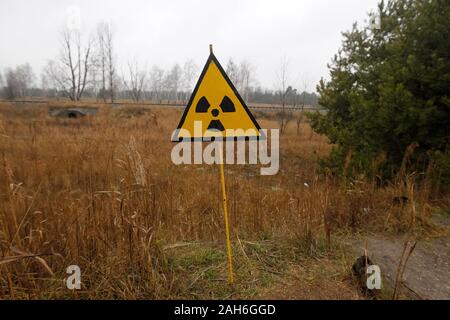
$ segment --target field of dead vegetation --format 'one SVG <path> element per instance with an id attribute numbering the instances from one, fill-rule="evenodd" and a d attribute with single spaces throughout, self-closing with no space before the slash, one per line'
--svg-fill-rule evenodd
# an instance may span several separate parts
<path id="1" fill-rule="evenodd" d="M 50 117 L 47 109 L 55 105 L 16 105 L 4 102 L 0 106 L 0 299 L 74 299 L 258 298 L 266 297 L 267 291 L 293 270 L 301 270 L 302 282 L 312 298 L 349 299 L 360 297 L 355 286 L 349 279 L 352 259 L 340 246 L 340 237 L 365 232 L 431 234 L 436 231 L 430 218 L 435 210 L 448 210 L 450 203 L 448 198 L 433 196 L 433 187 L 426 183 L 416 183 L 415 176 L 405 176 L 397 183 L 381 188 L 372 181 L 360 179 L 343 188 L 336 178 L 319 173 L 316 160 L 330 151 L 331 147 L 326 138 L 313 133 L 307 122 L 303 121 L 297 131 L 296 120 L 291 121 L 280 142 L 280 172 L 274 176 L 259 176 L 259 165 L 226 165 L 226 175 L 236 284 L 227 285 L 226 256 L 219 171 L 218 166 L 198 165 L 174 165 L 169 157 L 173 144 L 169 139 L 181 116 L 182 109 L 158 107 L 131 107 L 116 109 L 103 105 L 95 116 L 73 119 Z M 65 286 L 66 269 L 69 265 L 79 265 L 82 272 L 82 290 L 69 291 Z M 254 112 L 262 128 L 276 128 L 278 124 L 273 113 Z M 409 198 L 405 204 L 399 205 L 394 200 L 401 196 Z"/>

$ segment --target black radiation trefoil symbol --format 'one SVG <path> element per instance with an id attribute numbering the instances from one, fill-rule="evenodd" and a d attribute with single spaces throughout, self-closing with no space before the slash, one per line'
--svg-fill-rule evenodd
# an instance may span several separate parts
<path id="1" fill-rule="evenodd" d="M 219 106 L 223 113 L 228 113 L 236 111 L 234 104 L 229 97 L 225 96 Z M 210 104 L 204 95 L 198 102 L 196 108 L 196 112 L 201 113 L 207 113 L 211 105 Z M 207 130 L 226 131 L 223 125 L 219 119 L 213 119 L 209 124 Z M 213 108 L 210 112 L 213 117 L 216 118 L 220 115 L 219 109 Z"/>

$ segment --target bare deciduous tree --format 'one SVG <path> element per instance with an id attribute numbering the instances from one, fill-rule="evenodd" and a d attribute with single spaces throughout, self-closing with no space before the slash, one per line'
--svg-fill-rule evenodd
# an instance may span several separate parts
<path id="1" fill-rule="evenodd" d="M 226 72 L 228 76 L 233 84 L 241 94 L 244 100 L 248 101 L 249 95 L 252 90 L 252 86 L 255 81 L 254 74 L 256 68 L 248 60 L 244 60 L 238 65 L 234 62 L 232 58 L 230 58 L 226 68 Z"/>
<path id="2" fill-rule="evenodd" d="M 5 95 L 7 99 L 13 99 L 19 94 L 18 89 L 18 80 L 16 76 L 16 73 L 11 68 L 7 68 L 5 72 L 6 84 L 5 91 Z"/>
<path id="3" fill-rule="evenodd" d="M 161 99 L 161 95 L 163 90 L 164 84 L 164 79 L 165 77 L 164 70 L 157 66 L 153 66 L 150 72 L 150 88 L 152 92 L 153 96 L 152 98 L 156 101 Z"/>
<path id="4" fill-rule="evenodd" d="M 27 89 L 33 84 L 35 77 L 31 67 L 29 63 L 27 63 L 18 66 L 14 69 L 8 68 L 5 75 L 6 79 L 6 83 L 5 92 L 8 99 L 13 99 L 17 97 L 23 97 L 27 95 Z"/>
<path id="5" fill-rule="evenodd" d="M 101 95 L 102 99 L 106 102 L 108 96 L 112 104 L 115 98 L 116 84 L 116 60 L 115 56 L 113 43 L 114 37 L 113 27 L 111 23 L 101 22 L 97 27 L 97 35 L 98 53 L 97 64 L 100 70 L 101 82 Z"/>
<path id="6" fill-rule="evenodd" d="M 128 76 L 123 76 L 123 83 L 125 87 L 129 92 L 134 102 L 139 102 L 141 99 L 146 85 L 147 79 L 147 73 L 145 69 L 141 69 L 137 61 L 132 62 L 128 62 Z"/>
<path id="7" fill-rule="evenodd" d="M 45 73 L 54 86 L 61 90 L 64 95 L 74 101 L 79 101 L 82 97 L 89 82 L 90 82 L 89 75 L 94 65 L 92 57 L 94 40 L 91 36 L 85 44 L 83 44 L 80 32 L 76 30 L 70 30 L 66 28 L 61 31 L 61 50 L 59 56 L 56 60 L 49 61 L 45 69 Z"/>
<path id="8" fill-rule="evenodd" d="M 182 85 L 182 90 L 184 91 L 184 95 L 183 99 L 185 99 L 186 100 L 192 90 L 193 85 L 193 81 L 196 76 L 198 69 L 198 67 L 192 59 L 186 61 L 183 68 Z"/>
<path id="9" fill-rule="evenodd" d="M 2 74 L 0 72 L 0 97 L 3 97 L 4 95 L 4 82 Z"/>
<path id="10" fill-rule="evenodd" d="M 99 90 L 99 85 L 101 80 L 100 77 L 100 71 L 101 71 L 99 67 L 98 60 L 97 59 L 93 57 L 93 66 L 91 69 L 89 77 L 89 84 L 90 84 L 88 88 L 91 94 L 98 99 L 102 98 L 105 103 L 106 101 L 102 95 L 104 91 L 102 91 L 101 87 Z"/>
<path id="11" fill-rule="evenodd" d="M 239 88 L 240 86 L 240 77 L 239 66 L 235 64 L 232 58 L 230 58 L 227 64 L 226 71 L 227 74 L 233 84 L 236 88 Z"/>
<path id="12" fill-rule="evenodd" d="M 179 64 L 175 64 L 170 71 L 166 76 L 165 85 L 169 93 L 169 97 L 170 97 L 175 100 L 176 100 L 180 99 L 178 95 L 182 77 L 182 70 Z"/>
<path id="13" fill-rule="evenodd" d="M 240 85 L 238 89 L 242 95 L 245 101 L 248 101 L 249 94 L 251 90 L 252 83 L 254 82 L 254 78 L 255 68 L 249 61 L 245 60 L 240 63 L 239 72 L 239 83 Z"/>
<path id="14" fill-rule="evenodd" d="M 55 89 L 53 88 L 51 88 L 50 82 L 46 74 L 47 73 L 43 73 L 42 72 L 40 81 L 41 85 L 41 88 L 44 96 L 50 97 L 55 95 Z"/>
<path id="15" fill-rule="evenodd" d="M 280 127 L 280 134 L 283 134 L 291 117 L 286 110 L 286 105 L 288 101 L 288 97 L 291 93 L 292 87 L 288 86 L 289 77 L 288 72 L 288 65 L 289 67 L 288 61 L 286 57 L 281 60 L 279 72 L 278 70 L 277 75 L 279 82 L 279 88 L 277 92 L 278 99 L 282 109 L 278 116 L 278 120 Z"/>
<path id="16" fill-rule="evenodd" d="M 298 115 L 296 120 L 297 128 L 297 135 L 300 135 L 300 127 L 304 117 L 302 116 L 304 116 L 303 112 L 306 104 L 306 97 L 307 83 L 308 82 L 304 81 L 301 90 L 302 91 L 299 103 L 301 110 Z"/>

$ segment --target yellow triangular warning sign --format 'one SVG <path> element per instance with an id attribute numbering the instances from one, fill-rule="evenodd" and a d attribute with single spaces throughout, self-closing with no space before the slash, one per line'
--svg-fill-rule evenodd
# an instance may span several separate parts
<path id="1" fill-rule="evenodd" d="M 174 141 L 191 140 L 210 141 L 212 137 L 222 137 L 225 139 L 242 139 L 261 138 L 260 127 L 254 118 L 243 100 L 218 61 L 212 52 L 211 52 L 195 88 L 185 109 L 182 117 L 172 139 Z"/>

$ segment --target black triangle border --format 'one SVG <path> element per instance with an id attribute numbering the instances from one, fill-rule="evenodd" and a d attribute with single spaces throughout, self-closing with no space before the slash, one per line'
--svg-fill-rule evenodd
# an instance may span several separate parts
<path id="1" fill-rule="evenodd" d="M 234 141 L 243 140 L 263 140 L 266 138 L 259 125 L 251 112 L 235 87 L 231 81 L 221 65 L 215 55 L 211 52 L 207 60 L 197 83 L 193 91 L 175 132 L 172 138 L 172 142 L 199 141 L 214 141 L 216 137 L 205 137 L 199 138 L 191 137 L 190 139 L 186 138 L 179 138 L 179 131 L 182 127 L 185 121 L 187 115 L 192 105 L 193 100 L 196 95 L 200 85 L 201 84 L 211 62 L 214 62 L 227 83 L 231 88 L 241 104 L 260 134 L 260 136 L 253 136 L 229 137 L 221 138 L 225 141 L 234 140 Z"/>

